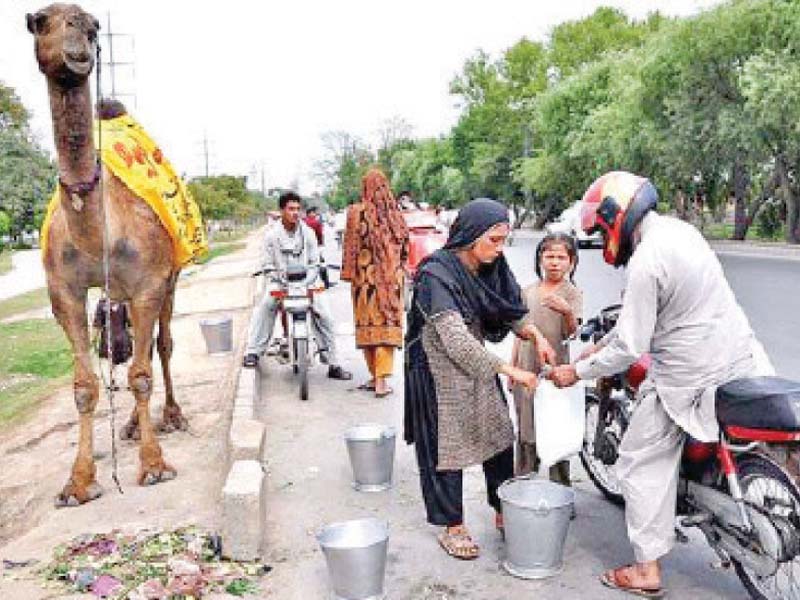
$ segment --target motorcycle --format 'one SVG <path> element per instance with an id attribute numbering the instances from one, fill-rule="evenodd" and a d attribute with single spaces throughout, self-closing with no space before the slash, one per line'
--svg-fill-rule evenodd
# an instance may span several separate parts
<path id="1" fill-rule="evenodd" d="M 800 383 L 776 377 L 754 377 L 734 380 L 719 387 L 716 393 L 716 412 L 720 427 L 720 441 L 708 443 L 686 438 L 680 469 L 677 509 L 680 526 L 698 528 L 726 568 L 731 566 L 752 598 L 759 600 L 800 599 L 800 489 L 788 466 L 800 449 Z M 592 482 L 611 501 L 619 505 L 624 503 L 620 483 L 614 474 L 620 444 L 637 404 L 637 391 L 647 375 L 651 357 L 644 355 L 625 372 L 598 379 L 594 386 L 586 388 L 586 428 L 580 459 Z M 579 328 L 580 340 L 597 342 L 615 326 L 621 306 L 613 304 Z M 676 527 L 678 541 L 687 542 L 688 538 Z"/>
<path id="2" fill-rule="evenodd" d="M 310 346 L 312 321 L 315 317 L 313 310 L 313 298 L 315 294 L 324 291 L 324 287 L 306 284 L 307 269 L 319 265 L 289 265 L 285 270 L 270 268 L 257 271 L 252 276 L 264 275 L 269 276 L 278 284 L 277 288 L 270 291 L 270 296 L 279 301 L 279 311 L 285 317 L 284 326 L 289 354 L 289 359 L 294 373 L 299 376 L 299 390 L 300 400 L 308 400 L 308 369 L 310 362 Z"/>

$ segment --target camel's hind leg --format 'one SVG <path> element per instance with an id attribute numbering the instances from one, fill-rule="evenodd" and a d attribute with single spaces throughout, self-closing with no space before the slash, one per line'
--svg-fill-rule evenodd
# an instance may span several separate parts
<path id="1" fill-rule="evenodd" d="M 163 303 L 164 296 L 160 294 L 153 294 L 131 300 L 131 315 L 134 332 L 134 352 L 133 361 L 129 371 L 129 384 L 136 401 L 136 409 L 140 435 L 140 470 L 138 478 L 139 485 L 147 485 L 174 478 L 177 471 L 164 461 L 160 445 L 156 437 L 150 415 L 150 400 L 153 384 L 150 351 L 152 342 L 154 324 Z"/>
<path id="2" fill-rule="evenodd" d="M 98 379 L 91 367 L 89 334 L 86 313 L 86 290 L 77 290 L 66 285 L 50 286 L 51 301 L 54 315 L 71 343 L 74 360 L 74 399 L 79 415 L 79 435 L 78 452 L 73 465 L 70 479 L 54 500 L 57 507 L 76 506 L 97 498 L 102 494 L 102 489 L 96 481 L 96 469 L 93 457 L 93 417 L 99 395 Z"/>
<path id="3" fill-rule="evenodd" d="M 157 348 L 162 370 L 166 396 L 162 422 L 159 427 L 160 431 L 169 432 L 188 429 L 188 421 L 183 415 L 180 407 L 175 400 L 171 375 L 170 364 L 173 348 L 173 339 L 171 333 L 170 325 L 173 313 L 175 293 L 178 271 L 171 278 L 170 285 L 159 316 L 159 328 L 157 340 Z"/>

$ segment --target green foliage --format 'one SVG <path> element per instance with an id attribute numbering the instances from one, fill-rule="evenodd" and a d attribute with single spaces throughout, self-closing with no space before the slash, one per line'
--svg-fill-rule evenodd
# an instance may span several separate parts
<path id="1" fill-rule="evenodd" d="M 45 212 L 47 203 L 54 188 L 56 169 L 47 156 L 20 131 L 12 128 L 0 129 L 0 214 L 6 215 L 0 218 L 0 235 L 4 231 L 13 237 L 24 231 L 30 232 L 37 229 Z"/>
<path id="2" fill-rule="evenodd" d="M 199 206 L 204 219 L 208 220 L 229 219 L 246 219 L 263 214 L 265 210 L 273 205 L 272 201 L 261 194 L 246 188 L 246 178 L 236 176 L 222 175 L 218 176 L 196 178 L 188 184 L 189 189 Z"/>
<path id="3" fill-rule="evenodd" d="M 390 172 L 395 189 L 409 188 L 419 199 L 456 206 L 469 197 L 491 196 L 526 210 L 537 207 L 540 221 L 577 199 L 595 177 L 608 170 L 623 169 L 649 176 L 659 188 L 661 206 L 684 214 L 686 200 L 700 202 L 713 212 L 733 198 L 736 210 L 734 236 L 743 239 L 765 203 L 781 203 L 786 209 L 777 214 L 770 208 L 759 221 L 759 232 L 769 236 L 782 229 L 789 241 L 800 243 L 800 50 L 800 2 L 781 0 L 734 0 L 690 18 L 668 19 L 656 14 L 636 22 L 617 9 L 601 8 L 585 19 L 556 26 L 545 44 L 522 39 L 496 58 L 480 50 L 467 60 L 449 86 L 462 111 L 454 128 L 443 138 L 384 144 L 378 154 L 381 165 Z M 360 171 L 343 162 L 333 176 L 339 187 L 356 178 Z"/>

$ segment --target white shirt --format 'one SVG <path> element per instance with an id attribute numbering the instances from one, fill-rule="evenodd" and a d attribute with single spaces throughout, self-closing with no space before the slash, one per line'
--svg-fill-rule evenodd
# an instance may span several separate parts
<path id="1" fill-rule="evenodd" d="M 755 336 L 724 275 L 721 265 L 706 241 L 694 227 L 680 220 L 649 212 L 640 225 L 640 240 L 629 262 L 627 282 L 622 308 L 615 328 L 605 346 L 595 354 L 576 364 L 576 372 L 582 380 L 622 372 L 644 353 L 650 353 L 652 360 L 647 385 L 654 385 L 669 416 L 694 437 L 703 441 L 715 441 L 718 435 L 714 406 L 714 393 L 718 385 L 739 377 L 774 374 L 774 370 Z"/>
<path id="2" fill-rule="evenodd" d="M 262 268 L 285 270 L 288 265 L 300 265 L 304 266 L 315 265 L 319 262 L 319 251 L 315 233 L 300 220 L 293 231 L 288 231 L 280 220 L 278 223 L 267 230 L 264 240 Z M 318 268 L 315 266 L 308 269 L 306 280 L 307 285 L 311 283 L 317 278 Z"/>

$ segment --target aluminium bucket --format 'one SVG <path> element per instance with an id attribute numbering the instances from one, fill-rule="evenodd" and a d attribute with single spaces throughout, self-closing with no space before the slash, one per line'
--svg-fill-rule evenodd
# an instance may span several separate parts
<path id="1" fill-rule="evenodd" d="M 559 572 L 563 565 L 563 550 L 567 535 L 575 494 L 571 488 L 543 479 L 527 476 L 508 480 L 499 487 L 498 494 L 502 504 L 505 532 L 506 558 L 502 565 L 511 575 L 526 579 L 537 579 L 552 576 Z"/>
<path id="2" fill-rule="evenodd" d="M 329 524 L 324 527 L 317 537 L 326 559 L 331 584 L 336 600 L 379 600 L 384 598 L 384 584 L 388 539 L 388 523 L 375 518 L 366 518 Z"/>
<path id="3" fill-rule="evenodd" d="M 390 488 L 392 484 L 392 477 L 396 435 L 394 427 L 371 423 L 355 425 L 344 433 L 353 473 L 353 486 L 357 491 L 373 492 L 382 491 Z"/>
<path id="4" fill-rule="evenodd" d="M 208 354 L 214 354 L 228 352 L 232 350 L 232 317 L 223 317 L 216 319 L 206 319 L 200 321 L 201 330 L 205 341 Z"/>

